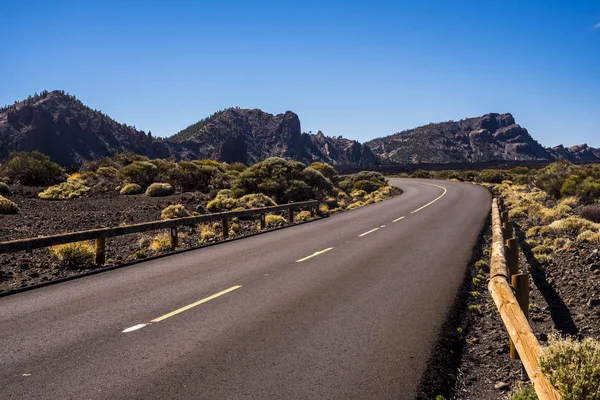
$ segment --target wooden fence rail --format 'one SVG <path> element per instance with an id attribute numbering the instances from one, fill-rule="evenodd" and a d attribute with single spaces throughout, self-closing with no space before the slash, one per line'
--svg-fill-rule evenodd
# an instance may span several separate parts
<path id="1" fill-rule="evenodd" d="M 518 247 L 514 238 L 504 236 L 513 235 L 513 227 L 508 218 L 508 214 L 499 204 L 498 200 L 494 198 L 492 206 L 492 223 L 493 237 L 490 272 L 489 290 L 511 339 L 511 345 L 516 350 L 540 400 L 560 400 L 561 396 L 542 372 L 539 362 L 542 349 L 530 326 L 526 315 L 521 307 L 527 304 L 526 298 L 527 294 L 523 295 L 523 291 L 528 290 L 528 279 L 523 279 L 524 274 L 518 274 Z M 511 283 L 511 278 L 514 283 L 520 282 L 517 292 L 521 301 L 520 306 Z M 507 265 L 507 258 L 509 258 L 511 269 Z M 505 238 L 508 246 L 505 254 Z"/>
<path id="2" fill-rule="evenodd" d="M 104 264 L 105 244 L 106 238 L 144 232 L 165 229 L 170 230 L 172 248 L 177 248 L 177 228 L 183 226 L 216 221 L 221 221 L 226 228 L 228 219 L 260 215 L 261 229 L 265 229 L 265 214 L 289 210 L 289 218 L 293 223 L 293 209 L 309 209 L 312 215 L 318 212 L 319 201 L 313 200 L 307 201 L 268 207 L 246 210 L 217 213 L 160 221 L 155 221 L 124 226 L 105 228 L 40 237 L 16 240 L 5 242 L 0 242 L 0 254 L 29 250 L 89 240 L 96 240 L 96 264 Z M 224 238 L 227 234 L 224 230 Z"/>

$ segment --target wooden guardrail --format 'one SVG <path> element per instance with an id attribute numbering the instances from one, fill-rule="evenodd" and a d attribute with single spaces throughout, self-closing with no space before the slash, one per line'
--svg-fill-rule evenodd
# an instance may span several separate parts
<path id="1" fill-rule="evenodd" d="M 493 238 L 491 258 L 489 290 L 511 339 L 511 357 L 515 358 L 517 353 L 540 400 L 558 400 L 562 397 L 542 372 L 539 362 L 542 349 L 529 324 L 528 319 L 529 274 L 518 274 L 518 244 L 514 234 L 512 222 L 508 220 L 508 214 L 498 200 L 494 198 L 492 206 L 492 222 Z"/>
<path id="2" fill-rule="evenodd" d="M 217 213 L 167 220 L 155 221 L 124 226 L 104 228 L 34 238 L 22 239 L 0 243 L 0 254 L 29 250 L 89 240 L 95 240 L 96 246 L 96 264 L 101 265 L 105 264 L 105 254 L 106 238 L 163 229 L 170 229 L 171 247 L 174 251 L 178 246 L 178 237 L 177 228 L 183 226 L 216 221 L 221 221 L 223 228 L 223 237 L 228 238 L 228 219 L 233 218 L 247 217 L 255 215 L 260 215 L 261 230 L 266 228 L 265 214 L 288 210 L 288 219 L 292 224 L 294 209 L 300 209 L 304 208 L 310 210 L 312 216 L 318 213 L 319 202 L 315 200 L 300 202 L 247 210 Z"/>

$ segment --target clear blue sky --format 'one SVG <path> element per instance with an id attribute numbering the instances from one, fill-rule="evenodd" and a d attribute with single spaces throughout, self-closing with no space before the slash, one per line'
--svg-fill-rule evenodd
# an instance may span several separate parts
<path id="1" fill-rule="evenodd" d="M 430 122 L 454 120 L 491 112 L 509 112 L 544 145 L 587 143 L 600 148 L 600 0 L 405 1 L 297 1 L 48 1 L 44 2 L 3 0 L 0 12 L 0 33 L 3 41 L 0 65 L 0 105 L 8 104 L 41 90 L 63 89 L 117 120 L 161 136 L 172 134 L 217 110 L 231 106 L 260 108 L 273 114 L 291 110 L 300 115 L 303 130 L 343 136 L 364 141 Z"/>

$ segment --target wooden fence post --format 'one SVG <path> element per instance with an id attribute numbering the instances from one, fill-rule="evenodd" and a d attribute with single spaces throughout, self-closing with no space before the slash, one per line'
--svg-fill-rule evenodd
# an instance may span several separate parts
<path id="1" fill-rule="evenodd" d="M 528 310 L 529 306 L 529 274 L 516 274 L 511 277 L 511 283 L 515 290 L 515 296 L 520 307 L 524 314 L 527 319 L 529 318 L 529 314 Z M 514 344 L 511 340 L 510 343 L 510 355 L 511 359 L 519 359 L 518 353 Z"/>
<path id="2" fill-rule="evenodd" d="M 228 219 L 229 218 L 223 218 L 222 221 L 222 228 L 223 236 L 225 239 L 228 238 L 229 234 Z"/>
<path id="3" fill-rule="evenodd" d="M 508 239 L 505 241 L 506 259 L 506 263 L 510 276 L 518 274 L 519 268 L 519 252 L 518 239 L 513 237 Z"/>
<path id="4" fill-rule="evenodd" d="M 177 227 L 171 227 L 170 231 L 171 249 L 174 250 L 178 247 L 178 236 Z"/>
<path id="5" fill-rule="evenodd" d="M 513 237 L 514 235 L 514 227 L 512 221 L 508 221 L 503 223 L 503 235 L 505 239 L 509 239 Z"/>
<path id="6" fill-rule="evenodd" d="M 294 221 L 294 213 L 292 208 L 291 208 L 287 211 L 289 212 L 288 219 L 290 224 L 292 224 Z"/>
<path id="7" fill-rule="evenodd" d="M 265 213 L 261 213 L 260 216 L 260 229 L 263 230 L 266 228 L 266 215 Z"/>
<path id="8" fill-rule="evenodd" d="M 96 249 L 95 260 L 96 265 L 104 265 L 105 263 L 106 249 L 106 238 L 102 237 L 101 238 L 97 238 L 95 241 L 95 245 Z"/>
<path id="9" fill-rule="evenodd" d="M 316 207 L 314 206 L 310 206 L 309 208 L 311 217 L 315 217 L 315 213 L 316 209 L 315 211 Z"/>

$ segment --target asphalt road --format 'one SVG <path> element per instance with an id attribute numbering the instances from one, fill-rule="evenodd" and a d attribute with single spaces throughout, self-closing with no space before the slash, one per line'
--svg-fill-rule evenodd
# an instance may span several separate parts
<path id="1" fill-rule="evenodd" d="M 490 205 L 490 195 L 485 189 L 470 184 L 396 179 L 391 182 L 404 190 L 404 194 L 394 199 L 298 226 L 173 256 L 0 298 L 0 398 L 5 399 L 413 399 L 442 323 L 456 293 Z"/>

